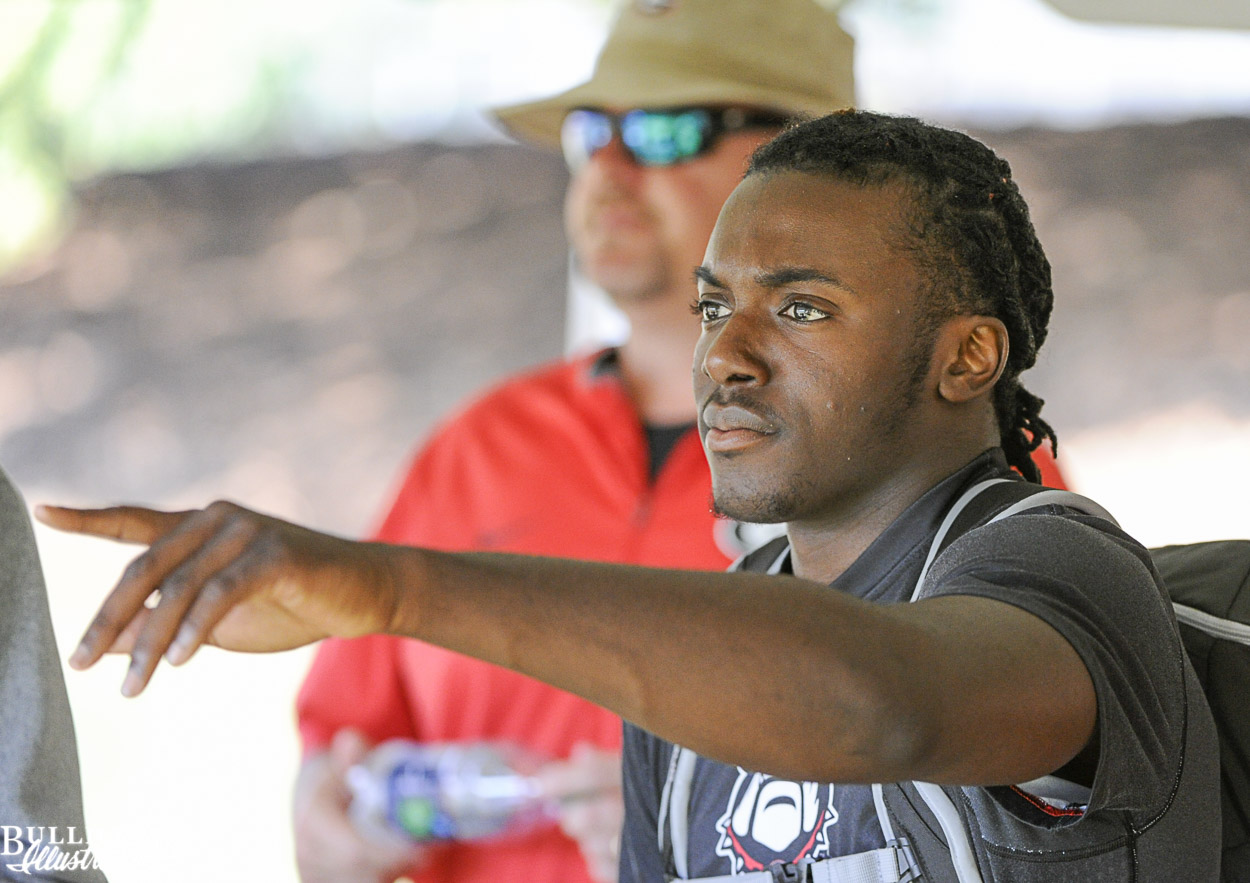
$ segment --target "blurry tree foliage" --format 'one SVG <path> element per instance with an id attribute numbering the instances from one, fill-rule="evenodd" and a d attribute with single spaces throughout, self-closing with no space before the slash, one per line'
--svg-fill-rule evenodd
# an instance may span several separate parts
<path id="1" fill-rule="evenodd" d="M 11 0 L 0 9 L 0 268 L 35 240 L 51 233 L 64 211 L 70 170 L 69 143 L 78 120 L 118 71 L 127 52 L 141 32 L 150 10 L 151 0 L 133 0 L 111 4 L 66 0 L 43 2 Z"/>
<path id="2" fill-rule="evenodd" d="M 593 51 L 593 22 L 606 23 L 610 9 L 630 0 L 309 0 L 161 0 L 0 0 L 0 274 L 23 257 L 50 247 L 70 219 L 72 182 L 111 172 L 176 165 L 210 157 L 241 159 L 278 152 L 322 153 L 364 148 L 387 141 L 483 135 L 483 127 L 465 129 L 462 108 L 529 97 L 507 92 L 530 78 L 535 89 L 561 88 L 561 62 L 552 45 Z M 832 7 L 854 6 L 918 23 L 949 0 L 820 0 Z"/>
<path id="3" fill-rule="evenodd" d="M 403 140 L 483 138 L 483 125 L 466 129 L 464 108 L 519 98 L 512 93 L 533 74 L 559 77 L 559 54 L 534 48 L 576 31 L 563 45 L 593 43 L 593 22 L 603 20 L 613 0 L 349 0 L 30 0 L 0 0 L 0 273 L 18 259 L 49 247 L 69 218 L 72 182 L 124 170 L 157 168 L 214 158 L 237 160 L 279 153 L 334 153 Z M 527 39 L 517 40 L 518 28 L 534 27 Z"/>

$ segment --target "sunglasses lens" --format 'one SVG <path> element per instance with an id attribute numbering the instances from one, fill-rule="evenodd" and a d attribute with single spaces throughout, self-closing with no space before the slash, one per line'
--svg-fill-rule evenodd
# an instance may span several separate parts
<path id="1" fill-rule="evenodd" d="M 593 154 L 610 143 L 612 136 L 612 121 L 606 114 L 590 110 L 579 109 L 569 112 L 565 117 L 561 131 L 561 143 L 566 162 L 570 169 L 576 170 L 584 166 Z"/>
<path id="2" fill-rule="evenodd" d="M 715 139 L 715 128 L 711 113 L 700 108 L 678 111 L 633 110 L 619 117 L 620 136 L 625 147 L 636 162 L 645 166 L 665 166 L 688 160 L 708 150 Z M 595 153 L 607 146 L 613 137 L 616 118 L 611 114 L 591 109 L 576 109 L 566 114 L 561 131 L 562 148 L 569 168 L 575 171 L 583 167 Z"/>
<path id="3" fill-rule="evenodd" d="M 678 112 L 659 112 L 636 110 L 625 114 L 621 121 L 621 131 L 624 144 L 639 163 L 645 165 L 667 165 L 683 161 L 698 155 L 709 147 L 712 134 L 711 114 L 703 110 L 690 110 Z"/>

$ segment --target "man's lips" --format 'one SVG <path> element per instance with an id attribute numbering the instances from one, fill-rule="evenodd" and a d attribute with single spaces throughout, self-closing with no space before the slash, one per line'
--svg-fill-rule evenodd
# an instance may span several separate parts
<path id="1" fill-rule="evenodd" d="M 735 405 L 720 405 L 711 401 L 702 410 L 702 421 L 706 429 L 704 440 L 707 450 L 721 452 L 741 449 L 773 435 L 777 430 L 775 424 L 758 414 L 744 407 Z"/>

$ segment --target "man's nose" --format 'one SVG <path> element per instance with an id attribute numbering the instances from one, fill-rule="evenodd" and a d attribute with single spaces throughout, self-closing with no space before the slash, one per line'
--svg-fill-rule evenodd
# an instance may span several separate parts
<path id="1" fill-rule="evenodd" d="M 625 147 L 619 135 L 614 134 L 608 143 L 591 155 L 583 171 L 602 176 L 611 180 L 623 182 L 636 180 L 643 171 L 641 167 Z"/>
<path id="2" fill-rule="evenodd" d="M 750 316 L 736 313 L 715 327 L 704 332 L 701 363 L 701 372 L 720 386 L 759 386 L 767 383 L 771 376 L 763 355 L 757 331 Z"/>

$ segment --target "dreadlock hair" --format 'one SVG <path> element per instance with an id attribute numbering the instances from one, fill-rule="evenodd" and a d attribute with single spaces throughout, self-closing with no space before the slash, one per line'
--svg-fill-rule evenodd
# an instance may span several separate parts
<path id="1" fill-rule="evenodd" d="M 1030 481 L 1040 481 L 1039 471 L 1029 455 L 1046 440 L 1057 450 L 1055 431 L 1039 416 L 1043 401 L 1020 385 L 1019 374 L 1033 366 L 1046 334 L 1053 301 L 1050 266 L 1032 226 L 1026 204 L 1012 179 L 1009 164 L 974 138 L 912 119 L 850 109 L 793 125 L 756 151 L 745 175 L 792 171 L 829 176 L 860 186 L 882 186 L 896 182 L 904 184 L 910 205 L 905 238 L 930 283 L 924 329 L 935 333 L 942 320 L 956 314 L 977 313 L 996 317 L 1008 328 L 1009 350 L 1006 366 L 994 390 L 993 401 L 1002 444 L 1008 462 Z"/>

